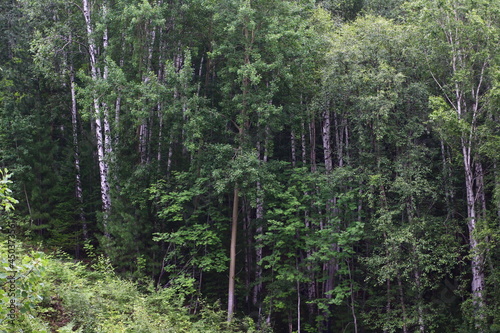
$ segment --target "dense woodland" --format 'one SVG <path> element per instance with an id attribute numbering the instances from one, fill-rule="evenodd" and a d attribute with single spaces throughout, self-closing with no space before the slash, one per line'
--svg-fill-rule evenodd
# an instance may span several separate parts
<path id="1" fill-rule="evenodd" d="M 76 0 L 0 0 L 0 167 L 9 171 L 16 212 L 2 212 L 1 221 L 15 221 L 18 238 L 47 252 L 59 250 L 84 263 L 99 257 L 116 275 L 150 294 L 173 289 L 184 294 L 181 307 L 193 315 L 218 301 L 229 323 L 247 317 L 257 332 L 500 332 L 500 4 L 499 0 Z M 125 330 L 108 328 L 107 332 L 140 332 L 137 328 Z M 106 332 L 82 325 L 81 332 Z"/>

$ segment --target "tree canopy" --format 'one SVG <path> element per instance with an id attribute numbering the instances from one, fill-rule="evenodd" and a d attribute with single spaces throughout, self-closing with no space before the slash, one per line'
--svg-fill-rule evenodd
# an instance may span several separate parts
<path id="1" fill-rule="evenodd" d="M 154 0 L 0 0 L 0 222 L 6 225 L 14 222 L 17 238 L 50 251 L 58 249 L 93 269 L 114 273 L 105 282 L 125 281 L 138 300 L 142 312 L 150 301 L 155 324 L 162 300 L 177 295 L 175 307 L 202 321 L 205 313 L 220 330 L 257 332 L 498 332 L 500 328 L 499 254 L 500 224 L 499 84 L 500 4 L 493 0 L 327 0 L 190 0 L 176 1 Z M 117 330 L 110 311 L 101 311 L 106 329 L 81 317 L 67 287 L 51 290 L 62 295 L 58 306 L 72 310 L 73 329 L 91 332 Z M 48 305 L 45 294 L 32 299 L 33 315 Z M 106 286 L 88 281 L 97 295 Z M 195 332 L 197 328 L 187 323 L 183 332 Z M 70 327 L 61 323 L 54 331 Z"/>

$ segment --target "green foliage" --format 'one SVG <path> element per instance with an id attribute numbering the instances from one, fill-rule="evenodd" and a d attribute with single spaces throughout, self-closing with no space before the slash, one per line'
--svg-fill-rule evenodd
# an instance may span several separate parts
<path id="1" fill-rule="evenodd" d="M 152 289 L 146 294 L 139 292 L 136 284 L 118 277 L 114 274 L 113 269 L 103 257 L 96 257 L 91 269 L 81 262 L 72 262 L 67 260 L 67 256 L 50 257 L 38 252 L 26 253 L 19 242 L 16 253 L 18 257 L 11 268 L 7 254 L 7 244 L 4 240 L 1 245 L 3 269 L 1 275 L 3 289 L 1 290 L 2 304 L 9 304 L 11 298 L 7 280 L 9 274 L 16 274 L 15 291 L 16 320 L 14 326 L 4 319 L 10 310 L 3 305 L 1 310 L 2 320 L 0 328 L 8 331 L 21 330 L 28 332 L 117 332 L 211 332 L 256 332 L 251 321 L 234 322 L 231 326 L 225 322 L 225 314 L 219 310 L 217 305 L 211 305 L 201 301 L 198 316 L 193 316 L 185 306 L 185 299 L 190 296 L 194 289 L 190 289 L 188 280 L 176 283 L 169 287 L 156 291 Z"/>
<path id="2" fill-rule="evenodd" d="M 3 287 L 0 290 L 0 298 L 2 306 L 0 310 L 0 329 L 10 332 L 14 330 L 24 330 L 27 332 L 49 332 L 47 325 L 37 318 L 37 314 L 39 311 L 39 305 L 45 295 L 46 271 L 48 260 L 46 256 L 40 252 L 30 251 L 22 249 L 22 243 L 14 236 L 16 231 L 8 233 L 7 240 L 2 234 L 0 246 L 0 263 L 1 267 L 0 276 L 0 283 Z M 14 228 L 13 224 L 9 228 Z"/>
<path id="3" fill-rule="evenodd" d="M 0 171 L 0 211 L 4 211 L 8 212 L 14 209 L 13 205 L 19 202 L 11 196 L 12 190 L 7 185 L 13 182 L 9 179 L 13 176 L 11 175 L 6 168 Z"/>
<path id="4" fill-rule="evenodd" d="M 71 263 L 72 259 L 57 260 L 17 248 L 20 296 L 27 308 L 19 307 L 19 328 L 27 332 L 209 332 L 293 330 L 335 332 L 361 331 L 464 332 L 477 329 L 466 317 L 474 313 L 474 301 L 468 298 L 469 266 L 475 252 L 484 257 L 486 278 L 484 320 L 491 331 L 498 330 L 499 284 L 498 209 L 500 201 L 499 68 L 499 5 L 494 0 L 322 0 L 280 1 L 276 0 L 90 1 L 92 35 L 88 37 L 83 13 L 74 3 L 58 0 L 0 1 L 0 217 L 5 225 L 15 223 L 16 236 L 42 242 L 44 248 L 60 248 L 90 262 Z M 236 314 L 252 313 L 253 318 L 227 323 L 218 301 L 225 299 L 231 214 L 235 187 L 239 192 L 236 268 Z M 461 165 L 462 141 L 470 137 L 471 157 L 484 174 L 484 185 L 477 176 L 472 187 L 485 193 L 477 230 L 470 235 L 463 217 L 468 208 Z M 109 214 L 101 213 L 99 169 L 96 153 L 96 118 L 107 115 L 106 142 L 112 208 Z M 76 73 L 77 125 L 73 131 L 69 82 Z M 95 46 L 98 78 L 91 78 L 88 44 Z M 82 185 L 83 204 L 74 196 L 77 175 Z M 479 239 L 476 251 L 468 254 L 469 236 Z M 110 238 L 96 226 L 106 220 Z M 332 158 L 333 170 L 324 170 L 327 159 Z M 94 113 L 95 100 L 103 114 Z M 18 216 L 7 214 L 15 205 Z"/>

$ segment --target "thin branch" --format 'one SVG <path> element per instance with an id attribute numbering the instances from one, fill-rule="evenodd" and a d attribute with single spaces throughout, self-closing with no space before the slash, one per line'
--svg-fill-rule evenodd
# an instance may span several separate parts
<path id="1" fill-rule="evenodd" d="M 456 111 L 458 112 L 458 108 L 457 107 L 452 101 L 449 97 L 444 88 L 437 79 L 432 71 L 432 69 L 430 72 L 434 80 L 437 84 L 439 87 L 443 92 L 447 100 L 452 106 L 455 110 Z"/>

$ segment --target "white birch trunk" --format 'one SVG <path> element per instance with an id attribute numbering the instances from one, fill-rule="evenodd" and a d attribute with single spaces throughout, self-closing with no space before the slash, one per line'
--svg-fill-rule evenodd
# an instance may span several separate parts
<path id="1" fill-rule="evenodd" d="M 477 223 L 482 214 L 484 196 L 482 167 L 477 159 L 480 152 L 476 151 L 478 118 L 481 112 L 480 101 L 485 93 L 484 89 L 485 73 L 490 61 L 488 54 L 483 58 L 480 63 L 476 60 L 472 60 L 474 55 L 479 55 L 478 51 L 472 50 L 475 46 L 471 45 L 469 37 L 464 35 L 463 29 L 467 24 L 459 11 L 459 7 L 455 6 L 452 12 L 444 14 L 443 19 L 440 23 L 446 38 L 446 42 L 450 48 L 451 54 L 451 74 L 461 76 L 463 71 L 470 71 L 474 78 L 467 85 L 454 78 L 450 79 L 450 85 L 454 80 L 454 97 L 448 96 L 445 90 L 445 96 L 454 109 L 459 120 L 467 122 L 468 129 L 463 131 L 461 137 L 461 147 L 463 158 L 467 207 L 467 223 L 469 234 L 469 245 L 472 256 L 471 261 L 472 278 L 471 287 L 476 327 L 480 332 L 484 332 L 483 321 L 484 297 L 483 290 L 485 286 L 484 257 L 480 250 L 477 232 Z M 434 78 L 439 87 L 444 90 L 441 84 Z M 470 52 L 476 52 L 472 56 Z"/>
<path id="2" fill-rule="evenodd" d="M 103 212 L 104 213 L 103 220 L 104 234 L 109 237 L 109 234 L 107 230 L 107 222 L 111 207 L 111 203 L 110 188 L 108 178 L 109 169 L 105 154 L 105 146 L 101 110 L 99 98 L 97 96 L 97 92 L 94 93 L 93 101 L 95 124 L 95 130 L 97 146 L 97 153 L 99 169 L 102 206 Z M 98 78 L 97 58 L 98 52 L 94 37 L 93 25 L 89 0 L 82 0 L 82 6 L 86 26 L 89 58 L 91 73 L 91 77 L 94 82 L 97 82 Z"/>
<path id="3" fill-rule="evenodd" d="M 327 107 L 323 112 L 323 118 L 322 135 L 323 147 L 324 157 L 325 169 L 327 173 L 331 173 L 333 169 L 332 154 L 330 132 L 331 134 L 331 125 L 330 112 Z"/>

